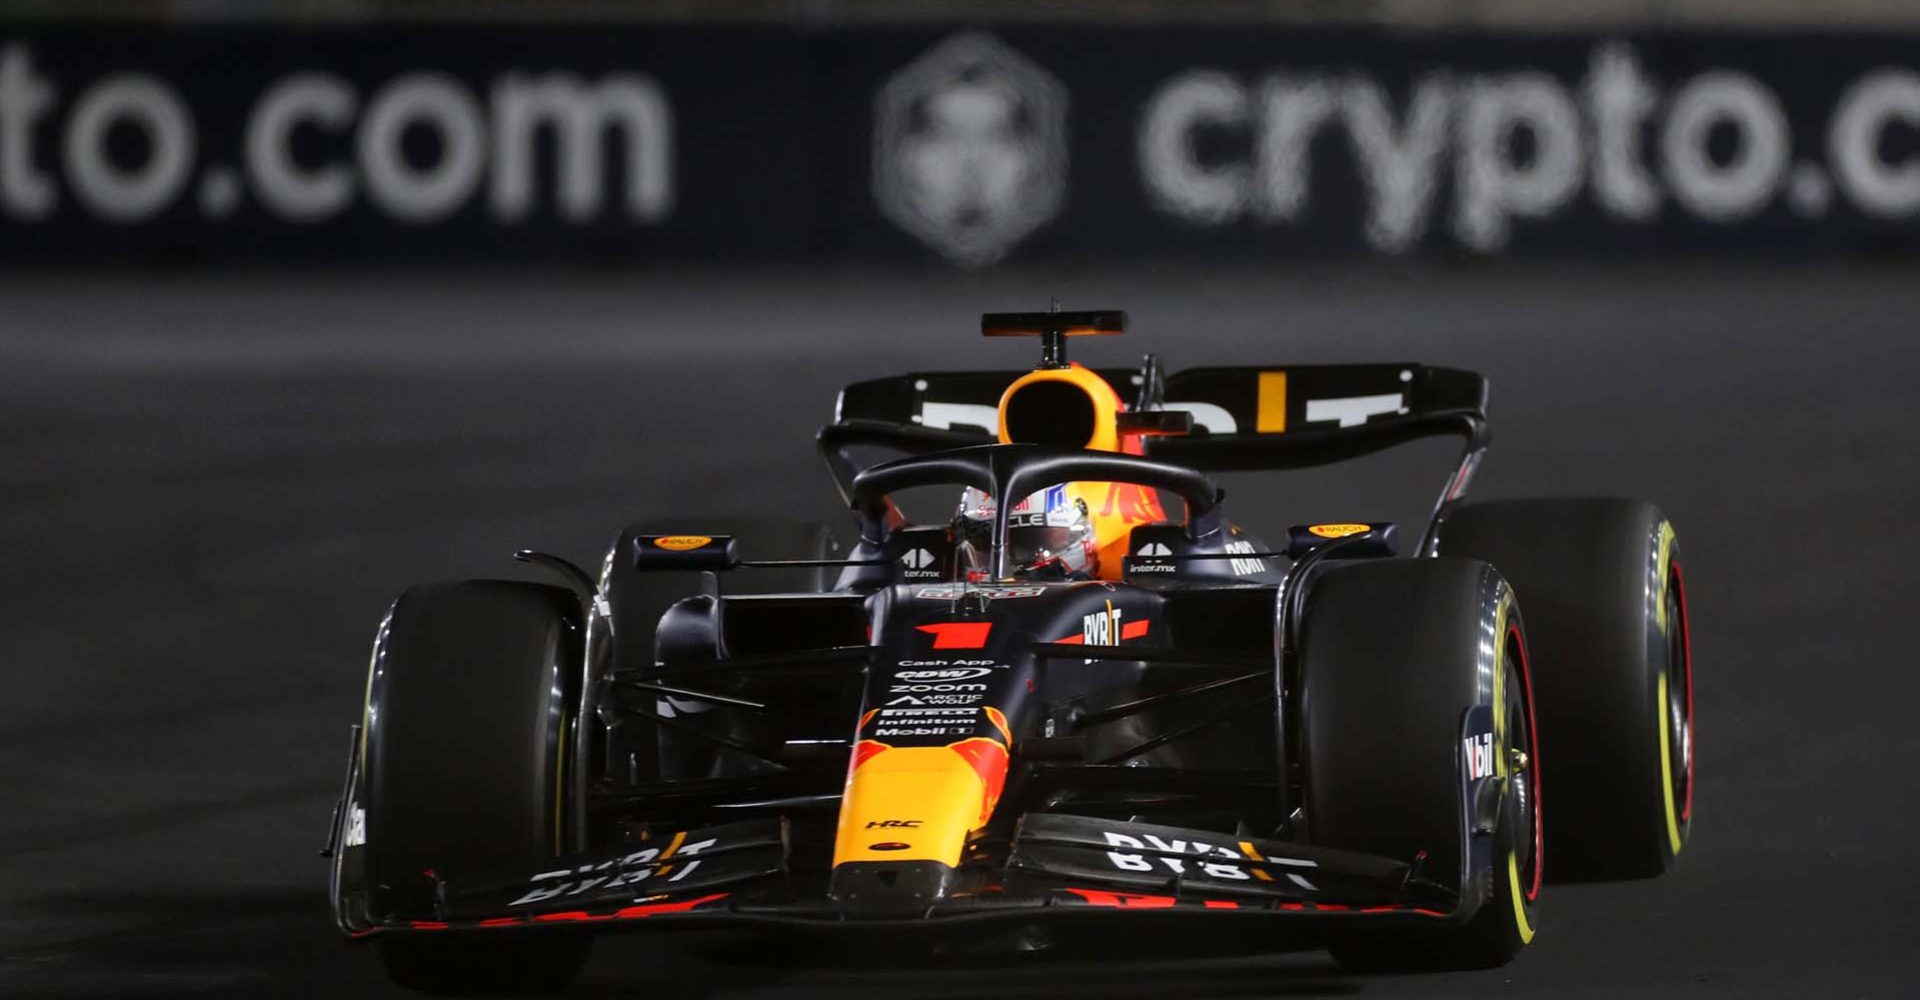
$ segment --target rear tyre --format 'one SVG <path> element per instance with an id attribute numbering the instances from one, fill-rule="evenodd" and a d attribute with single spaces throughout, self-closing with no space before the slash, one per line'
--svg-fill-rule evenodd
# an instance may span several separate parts
<path id="1" fill-rule="evenodd" d="M 1465 889 L 1461 905 L 1475 907 L 1466 922 L 1338 927 L 1329 937 L 1328 949 L 1341 964 L 1361 970 L 1426 970 L 1482 968 L 1506 964 L 1533 937 L 1541 866 L 1538 752 L 1526 672 L 1526 635 L 1511 591 L 1492 566 L 1466 559 L 1422 559 L 1360 563 L 1328 572 L 1310 593 L 1301 640 L 1302 744 L 1306 775 L 1304 808 L 1312 841 L 1319 844 L 1405 859 L 1424 854 L 1420 877 Z M 1491 723 L 1490 776 L 1476 780 L 1475 791 L 1498 796 L 1490 831 L 1475 830 L 1473 852 L 1462 858 L 1464 726 L 1477 706 Z"/>
<path id="2" fill-rule="evenodd" d="M 1490 561 L 1509 579 L 1528 608 L 1544 752 L 1556 777 L 1553 812 L 1545 832 L 1556 880 L 1654 877 L 1669 868 L 1690 836 L 1694 753 L 1692 671 L 1681 551 L 1671 523 L 1650 504 L 1620 499 L 1568 498 L 1501 501 L 1463 505 L 1450 513 L 1442 528 L 1440 551 Z"/>
<path id="3" fill-rule="evenodd" d="M 413 587 L 397 600 L 376 641 L 364 728 L 359 798 L 365 809 L 364 867 L 373 915 L 384 921 L 435 919 L 434 880 L 516 866 L 535 871 L 557 853 L 570 687 L 577 670 L 580 640 L 578 601 L 558 588 L 506 581 L 470 581 Z M 378 948 L 393 980 L 410 988 L 433 993 L 558 992 L 569 984 L 588 954 L 591 939 L 563 934 L 500 931 L 475 936 L 439 937 L 431 930 L 385 936 Z"/>

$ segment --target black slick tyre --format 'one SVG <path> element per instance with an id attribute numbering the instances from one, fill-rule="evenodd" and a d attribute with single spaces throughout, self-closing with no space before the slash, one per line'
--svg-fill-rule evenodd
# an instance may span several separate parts
<path id="1" fill-rule="evenodd" d="M 1301 639 L 1301 745 L 1305 768 L 1304 811 L 1314 843 L 1419 862 L 1419 877 L 1462 890 L 1461 906 L 1472 914 L 1451 923 L 1437 916 L 1371 917 L 1332 930 L 1327 948 L 1343 966 L 1370 971 L 1486 968 L 1509 962 L 1534 936 L 1541 869 L 1539 757 L 1527 682 L 1526 633 L 1512 592 L 1494 568 L 1474 560 L 1446 558 L 1365 562 L 1330 570 L 1309 595 Z M 1484 767 L 1478 775 L 1467 771 L 1466 749 L 1484 738 Z M 1463 846 L 1462 825 L 1474 830 Z M 1485 813 L 1467 805 L 1486 802 Z"/>
<path id="2" fill-rule="evenodd" d="M 386 921 L 435 921 L 433 876 L 442 879 L 520 865 L 535 871 L 556 855 L 564 780 L 570 682 L 578 669 L 580 640 L 578 600 L 562 589 L 508 581 L 469 581 L 416 587 L 397 600 L 376 641 L 364 726 L 358 798 L 365 808 L 364 868 L 373 913 Z M 563 933 L 503 931 L 468 934 L 416 929 L 381 936 L 379 951 L 393 980 L 412 989 L 442 994 L 547 993 L 564 990 L 586 958 L 591 939 Z"/>
<path id="3" fill-rule="evenodd" d="M 1452 511 L 1442 526 L 1440 552 L 1486 560 L 1500 568 L 1527 607 L 1544 753 L 1554 776 L 1554 806 L 1545 828 L 1552 876 L 1558 880 L 1651 877 L 1669 868 L 1691 835 L 1694 760 L 1692 666 L 1682 557 L 1672 524 L 1650 504 L 1623 499 L 1555 498 L 1468 503 Z"/>

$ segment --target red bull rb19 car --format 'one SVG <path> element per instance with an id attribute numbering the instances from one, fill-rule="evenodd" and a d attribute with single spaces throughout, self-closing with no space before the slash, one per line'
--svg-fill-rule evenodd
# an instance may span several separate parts
<path id="1" fill-rule="evenodd" d="M 434 992 L 564 988 L 598 932 L 709 924 L 948 931 L 1096 920 L 1257 921 L 1307 930 L 1352 968 L 1468 968 L 1505 964 L 1535 936 L 1543 877 L 1639 877 L 1663 872 L 1685 845 L 1692 823 L 1692 678 L 1682 560 L 1672 524 L 1650 504 L 1618 499 L 1462 500 L 1488 442 L 1485 379 L 1466 371 L 1409 364 L 1203 368 L 1166 374 L 1151 354 L 1137 370 L 1093 370 L 1066 360 L 1068 337 L 1121 331 L 1120 312 L 987 314 L 983 333 L 1040 339 L 1033 370 L 909 374 L 848 385 L 818 442 L 853 529 L 845 548 L 816 526 L 711 520 L 638 523 L 621 533 L 596 577 L 555 555 L 521 551 L 559 585 L 492 579 L 423 585 L 404 592 L 378 627 L 365 698 L 329 840 L 333 918 L 350 939 L 376 941 L 396 981 Z M 1416 535 L 1379 520 L 1302 524 L 1269 541 L 1236 525 L 1213 473 L 1325 466 L 1435 435 L 1464 444 L 1430 519 Z M 936 518 L 910 518 L 908 496 L 937 498 Z"/>

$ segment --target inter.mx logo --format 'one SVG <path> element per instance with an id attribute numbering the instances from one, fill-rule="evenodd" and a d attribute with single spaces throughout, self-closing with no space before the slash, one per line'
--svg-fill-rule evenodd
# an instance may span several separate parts
<path id="1" fill-rule="evenodd" d="M 905 578 L 910 579 L 927 579 L 940 577 L 940 558 L 926 548 L 915 548 L 902 555 L 899 560 L 905 568 Z"/>
<path id="2" fill-rule="evenodd" d="M 1058 213 L 1064 198 L 1068 158 L 1065 121 L 1068 100 L 1065 89 L 1047 72 L 987 34 L 967 33 L 948 39 L 891 77 L 878 92 L 875 105 L 873 183 L 878 206 L 889 219 L 954 261 L 974 266 L 992 263 Z"/>

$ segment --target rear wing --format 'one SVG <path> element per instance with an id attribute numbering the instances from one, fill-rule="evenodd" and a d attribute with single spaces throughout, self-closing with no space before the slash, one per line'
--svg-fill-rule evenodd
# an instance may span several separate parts
<path id="1" fill-rule="evenodd" d="M 1278 367 L 1199 368 L 1175 373 L 1166 379 L 1163 408 L 1191 412 L 1195 428 L 1189 436 L 1150 438 L 1146 444 L 1148 456 L 1210 470 L 1292 469 L 1335 463 L 1428 436 L 1461 435 L 1475 448 L 1484 447 L 1487 436 L 1485 416 L 1487 382 L 1481 375 L 1463 370 L 1408 364 L 1370 364 Z"/>
<path id="2" fill-rule="evenodd" d="M 1144 439 L 1145 456 L 1206 471 L 1280 470 L 1306 468 L 1349 460 L 1426 437 L 1459 436 L 1466 442 L 1463 457 L 1441 496 L 1422 549 L 1432 548 L 1445 507 L 1463 494 L 1489 439 L 1485 411 L 1489 384 L 1483 376 L 1465 370 L 1410 364 L 1374 364 L 1214 367 L 1185 370 L 1163 377 L 1152 358 L 1142 369 L 1096 369 L 1133 410 L 1184 411 L 1193 417 L 1190 433 Z M 1023 371 L 913 373 L 855 383 L 842 390 L 834 422 L 819 432 L 821 450 L 844 496 L 861 468 L 849 452 L 863 444 L 914 454 L 996 442 L 999 397 Z"/>
<path id="3" fill-rule="evenodd" d="M 1029 371 L 1023 370 L 914 373 L 853 383 L 842 389 L 836 409 L 835 423 L 860 422 L 883 423 L 972 434 L 968 444 L 993 443 L 997 438 L 999 400 L 1009 385 Z M 1140 371 L 1133 369 L 1099 369 L 1095 370 L 1130 406 L 1139 400 Z"/>

